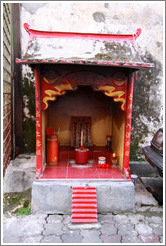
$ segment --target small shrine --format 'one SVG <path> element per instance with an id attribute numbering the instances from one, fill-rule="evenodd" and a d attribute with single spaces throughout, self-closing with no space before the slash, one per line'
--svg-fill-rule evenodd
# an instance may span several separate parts
<path id="1" fill-rule="evenodd" d="M 129 210 L 133 208 L 133 204 L 126 194 L 122 194 L 121 189 L 130 184 L 129 194 L 134 190 L 129 167 L 130 149 L 130 143 L 134 81 L 136 78 L 136 71 L 143 68 L 149 68 L 154 65 L 142 61 L 139 55 L 136 41 L 141 33 L 141 29 L 137 29 L 136 34 L 104 34 L 82 33 L 52 32 L 40 31 L 31 29 L 28 24 L 24 24 L 25 29 L 28 33 L 30 37 L 26 53 L 22 58 L 17 58 L 16 62 L 20 64 L 28 64 L 33 69 L 35 76 L 36 125 L 36 179 L 35 187 L 32 191 L 32 196 L 33 203 L 38 203 L 38 210 L 44 199 L 44 194 L 48 194 L 48 180 L 51 187 L 56 187 L 55 196 L 56 191 L 60 192 L 63 185 L 70 181 L 70 187 L 61 207 L 63 207 L 67 197 L 71 195 L 71 186 L 89 186 L 93 183 L 96 188 L 102 181 L 114 186 L 116 181 L 119 185 L 121 199 L 127 199 L 130 205 L 126 208 Z M 48 205 L 52 197 L 46 206 L 48 211 L 71 211 L 67 207 L 61 208 L 54 204 Z M 115 198 L 106 196 L 110 205 L 105 209 L 108 211 L 117 211 L 110 201 Z M 36 198 L 37 187 L 42 185 L 43 193 Z M 100 211 L 105 211 L 102 204 L 98 201 Z M 100 192 L 98 188 L 97 192 L 99 197 Z M 35 205 L 34 212 L 37 206 Z"/>

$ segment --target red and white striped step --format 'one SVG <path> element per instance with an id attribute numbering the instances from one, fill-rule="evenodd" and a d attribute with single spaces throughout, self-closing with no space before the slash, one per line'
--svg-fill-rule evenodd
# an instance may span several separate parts
<path id="1" fill-rule="evenodd" d="M 94 187 L 72 187 L 72 223 L 92 223 L 97 222 L 97 205 L 96 188 Z"/>

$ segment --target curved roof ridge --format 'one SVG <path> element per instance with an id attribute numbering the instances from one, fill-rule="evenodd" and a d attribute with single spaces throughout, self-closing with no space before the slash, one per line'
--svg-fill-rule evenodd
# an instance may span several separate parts
<path id="1" fill-rule="evenodd" d="M 30 38 L 78 38 L 95 40 L 110 41 L 126 41 L 135 42 L 138 37 L 140 36 L 141 32 L 141 28 L 139 28 L 137 29 L 135 34 L 107 34 L 93 33 L 67 32 L 46 31 L 43 31 L 31 29 L 29 24 L 28 23 L 24 23 L 24 27 L 30 36 Z"/>

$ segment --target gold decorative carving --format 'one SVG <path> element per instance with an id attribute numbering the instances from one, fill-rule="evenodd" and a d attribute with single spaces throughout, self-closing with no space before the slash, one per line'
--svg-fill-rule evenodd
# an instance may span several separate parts
<path id="1" fill-rule="evenodd" d="M 54 101 L 56 100 L 56 96 L 60 96 L 65 94 L 67 90 L 73 90 L 72 86 L 66 81 L 66 83 L 61 84 L 54 86 L 54 90 L 48 89 L 50 90 L 45 90 L 44 93 L 49 96 L 45 96 L 43 99 L 43 103 L 45 104 L 45 108 L 43 109 L 47 109 L 48 107 L 48 101 Z"/>
<path id="2" fill-rule="evenodd" d="M 113 91 L 117 89 L 113 86 L 105 85 L 107 86 L 100 86 L 94 89 L 96 90 L 103 91 L 106 96 L 113 97 L 113 100 L 116 102 L 122 102 L 121 108 L 124 112 L 125 98 L 122 98 L 122 96 L 126 93 L 123 91 Z"/>

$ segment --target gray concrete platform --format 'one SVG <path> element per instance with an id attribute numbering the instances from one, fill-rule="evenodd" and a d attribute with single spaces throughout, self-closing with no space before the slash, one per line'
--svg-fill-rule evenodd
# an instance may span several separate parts
<path id="1" fill-rule="evenodd" d="M 31 213 L 36 213 L 59 214 L 71 214 L 72 208 L 72 186 L 91 186 L 96 187 L 97 193 L 97 207 L 98 213 L 109 212 L 117 213 L 120 212 L 134 212 L 135 204 L 135 190 L 134 185 L 132 181 L 116 180 L 41 180 L 37 181 L 34 181 L 32 187 Z"/>

